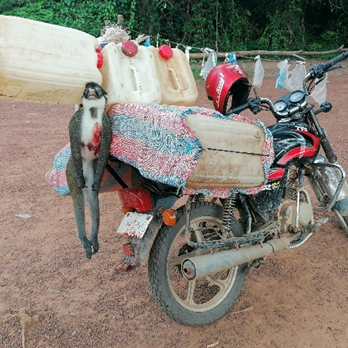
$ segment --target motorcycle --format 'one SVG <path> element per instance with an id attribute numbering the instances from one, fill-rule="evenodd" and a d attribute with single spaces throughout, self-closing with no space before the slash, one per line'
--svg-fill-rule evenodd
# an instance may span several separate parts
<path id="1" fill-rule="evenodd" d="M 320 82 L 329 71 L 338 68 L 337 64 L 348 57 L 348 51 L 327 62 L 314 65 L 304 79 L 302 89 L 284 95 L 275 102 L 257 95 L 253 98 L 246 97 L 248 87 L 244 77 L 238 106 L 232 104 L 229 110 L 225 101 L 222 110 L 228 116 L 248 109 L 257 114 L 263 110 L 270 111 L 277 122 L 268 128 L 273 137 L 274 160 L 267 178 L 267 183 L 261 192 L 250 195 L 237 192 L 224 199 L 218 198 L 208 199 L 201 194 L 183 195 L 180 189 L 148 180 L 139 175 L 136 186 L 130 187 L 114 172 L 123 189 L 119 191 L 125 217 L 118 228 L 121 232 L 130 236 L 128 242 L 123 245 L 124 258 L 120 273 L 129 273 L 134 271 L 148 260 L 148 276 L 154 298 L 165 314 L 178 323 L 190 326 L 204 326 L 214 323 L 229 311 L 240 294 L 248 271 L 259 266 L 267 255 L 286 248 L 296 248 L 302 245 L 326 222 L 327 218 L 314 219 L 314 211 L 332 211 L 348 235 L 348 187 L 345 171 L 339 163 L 324 130 L 318 120 L 318 114 L 330 112 L 333 106 L 328 102 L 323 102 L 317 111 L 309 101 L 309 96 L 316 83 Z M 317 206 L 313 205 L 308 187 L 312 189 L 317 199 Z M 217 81 L 220 87 L 216 90 L 221 98 L 221 81 Z"/>

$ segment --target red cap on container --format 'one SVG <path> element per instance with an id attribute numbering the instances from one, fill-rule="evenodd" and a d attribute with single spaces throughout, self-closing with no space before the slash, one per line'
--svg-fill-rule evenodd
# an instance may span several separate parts
<path id="1" fill-rule="evenodd" d="M 132 41 L 124 41 L 126 42 L 122 43 L 122 51 L 126 56 L 131 57 L 135 56 L 137 54 L 138 50 L 138 46 Z"/>
<path id="2" fill-rule="evenodd" d="M 97 47 L 96 51 L 97 55 L 97 68 L 100 69 L 102 67 L 103 63 L 103 56 L 99 49 Z"/>
<path id="3" fill-rule="evenodd" d="M 163 59 L 168 60 L 173 57 L 173 51 L 171 47 L 165 44 L 163 44 L 163 45 L 159 47 L 159 54 Z"/>

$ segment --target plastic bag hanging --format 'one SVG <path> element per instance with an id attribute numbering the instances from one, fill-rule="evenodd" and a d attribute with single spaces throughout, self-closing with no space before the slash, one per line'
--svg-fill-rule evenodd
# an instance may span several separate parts
<path id="1" fill-rule="evenodd" d="M 325 101 L 326 101 L 327 87 L 327 74 L 322 81 L 316 85 L 314 90 L 311 94 L 310 96 L 313 97 L 313 98 L 319 105 Z M 316 83 L 318 80 L 319 79 L 316 79 Z"/>
<path id="2" fill-rule="evenodd" d="M 217 55 L 215 51 L 211 50 L 209 50 L 210 52 L 206 62 L 205 63 L 200 73 L 200 77 L 201 76 L 206 80 L 207 77 L 212 68 L 213 68 L 216 66 L 217 62 Z M 207 52 L 206 49 L 205 52 Z"/>
<path id="3" fill-rule="evenodd" d="M 228 62 L 231 63 L 237 64 L 238 63 L 237 60 L 236 56 L 234 52 L 231 52 L 228 58 Z"/>
<path id="4" fill-rule="evenodd" d="M 276 82 L 275 87 L 278 88 L 287 88 L 288 70 L 289 66 L 288 61 L 286 58 L 285 60 L 281 61 L 277 66 L 279 70 L 279 73 L 278 73 Z"/>
<path id="5" fill-rule="evenodd" d="M 307 75 L 305 64 L 305 62 L 301 61 L 297 61 L 294 69 L 288 72 L 288 78 L 287 87 L 290 91 L 301 90 L 302 90 L 304 77 Z"/>
<path id="6" fill-rule="evenodd" d="M 253 86 L 261 87 L 263 81 L 264 75 L 264 68 L 263 68 L 261 60 L 260 55 L 259 55 L 255 57 L 256 62 L 255 63 L 254 75 L 253 80 Z"/>
<path id="7" fill-rule="evenodd" d="M 144 46 L 147 47 L 151 46 L 150 36 L 147 36 L 144 43 Z"/>

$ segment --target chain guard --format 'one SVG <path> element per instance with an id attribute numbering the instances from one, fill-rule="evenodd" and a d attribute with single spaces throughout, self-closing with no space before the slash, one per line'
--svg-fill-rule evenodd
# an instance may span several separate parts
<path id="1" fill-rule="evenodd" d="M 269 224 L 264 228 L 254 232 L 252 232 L 244 236 L 227 238 L 223 240 L 213 241 L 209 241 L 198 243 L 194 242 L 190 242 L 188 246 L 199 249 L 212 249 L 220 247 L 227 247 L 231 245 L 248 244 L 254 244 L 265 240 L 274 233 L 276 235 L 279 231 L 279 221 L 274 221 Z M 193 233 L 192 229 L 190 232 Z"/>

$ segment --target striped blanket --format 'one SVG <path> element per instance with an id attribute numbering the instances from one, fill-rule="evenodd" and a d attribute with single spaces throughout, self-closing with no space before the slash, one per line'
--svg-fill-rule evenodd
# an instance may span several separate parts
<path id="1" fill-rule="evenodd" d="M 216 111 L 204 108 L 194 107 L 183 107 L 163 105 L 135 104 L 117 104 L 110 108 L 108 113 L 111 118 L 113 135 L 110 150 L 110 154 L 121 161 L 135 167 L 146 178 L 163 183 L 186 190 L 186 181 L 194 169 L 203 149 L 199 140 L 187 125 L 185 119 L 185 115 L 203 115 L 247 123 L 255 123 L 263 128 L 266 136 L 263 154 L 263 163 L 266 181 L 269 170 L 274 158 L 272 136 L 268 129 L 258 120 L 251 120 L 239 115 L 224 116 Z M 70 148 L 67 144 L 55 157 L 52 169 L 46 173 L 46 179 L 50 185 L 54 187 L 57 192 L 63 195 L 69 194 L 69 190 L 66 183 L 65 170 L 67 162 L 70 156 Z M 202 193 L 207 196 L 212 196 L 224 198 L 237 190 L 247 194 L 253 194 L 261 191 L 264 185 L 249 189 L 190 189 L 186 193 Z"/>

